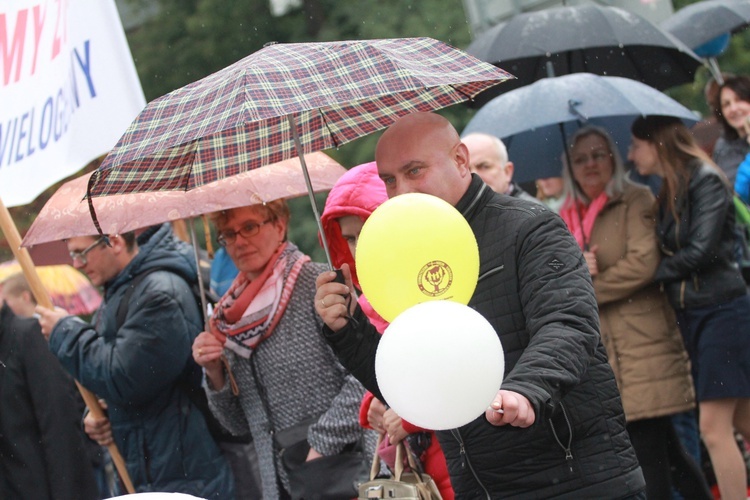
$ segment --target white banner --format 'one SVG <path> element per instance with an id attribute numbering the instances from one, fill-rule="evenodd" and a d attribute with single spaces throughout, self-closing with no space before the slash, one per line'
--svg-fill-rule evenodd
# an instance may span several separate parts
<path id="1" fill-rule="evenodd" d="M 146 103 L 118 14 L 114 0 L 1 0 L 0 5 L 0 198 L 6 206 L 22 205 L 31 202 L 50 185 L 78 171 L 95 158 L 109 151 Z"/>

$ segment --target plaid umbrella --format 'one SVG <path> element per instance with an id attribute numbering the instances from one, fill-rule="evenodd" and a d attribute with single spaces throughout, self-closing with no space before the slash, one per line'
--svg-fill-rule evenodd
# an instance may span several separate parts
<path id="1" fill-rule="evenodd" d="M 389 126 L 400 116 L 419 111 L 431 111 L 470 99 L 487 88 L 511 77 L 508 73 L 438 41 L 428 38 L 412 38 L 270 45 L 226 68 L 149 103 L 132 124 L 90 180 L 89 196 L 160 190 L 186 190 L 245 171 L 303 154 L 335 147 Z M 312 195 L 311 200 L 319 226 L 319 214 Z"/>

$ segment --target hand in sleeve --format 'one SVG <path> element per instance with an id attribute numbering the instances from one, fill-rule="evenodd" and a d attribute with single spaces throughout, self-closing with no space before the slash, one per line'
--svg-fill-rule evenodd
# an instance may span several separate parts
<path id="1" fill-rule="evenodd" d="M 109 419 L 105 416 L 98 418 L 94 417 L 89 411 L 84 418 L 84 430 L 89 437 L 91 439 L 102 446 L 107 446 L 113 443 L 113 438 L 111 426 Z M 102 408 L 106 410 L 107 406 L 105 401 L 100 399 L 99 402 Z"/>
<path id="2" fill-rule="evenodd" d="M 61 319 L 70 315 L 65 310 L 59 307 L 52 309 L 37 305 L 34 310 L 39 316 L 38 320 L 40 324 L 42 332 L 46 339 L 49 339 L 49 337 L 54 328 Z"/>
<path id="3" fill-rule="evenodd" d="M 224 345 L 211 332 L 201 332 L 193 342 L 192 351 L 193 358 L 197 364 L 204 368 L 207 378 L 213 389 L 217 390 L 221 390 L 225 384 L 224 373 L 221 358 L 223 353 Z"/>
<path id="4" fill-rule="evenodd" d="M 401 418 L 393 409 L 389 408 L 384 412 L 383 418 L 384 426 L 391 444 L 396 444 L 405 438 L 409 434 L 403 427 Z"/>
<path id="5" fill-rule="evenodd" d="M 527 398 L 520 394 L 512 391 L 500 390 L 493 401 L 490 406 L 486 411 L 485 415 L 489 423 L 496 426 L 510 425 L 514 427 L 526 428 L 532 425 L 535 421 L 536 417 L 533 407 Z"/>

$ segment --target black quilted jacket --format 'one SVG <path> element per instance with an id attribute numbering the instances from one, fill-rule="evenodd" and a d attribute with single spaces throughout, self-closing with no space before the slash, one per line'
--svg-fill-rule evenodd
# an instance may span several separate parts
<path id="1" fill-rule="evenodd" d="M 645 482 L 625 429 L 625 421 L 618 390 L 600 338 L 597 307 L 589 275 L 580 250 L 560 218 L 540 205 L 493 193 L 476 175 L 470 187 L 456 207 L 467 219 L 475 233 L 480 251 L 480 278 L 470 305 L 488 319 L 498 333 L 505 351 L 506 375 L 502 387 L 527 396 L 536 410 L 537 422 L 528 429 L 491 426 L 483 415 L 461 428 L 438 433 L 457 498 L 626 498 L 642 490 Z M 356 330 L 351 324 L 336 333 L 327 328 L 323 331 L 344 364 L 380 399 L 374 369 L 374 355 L 380 337 L 358 308 L 356 315 L 360 325 Z"/>

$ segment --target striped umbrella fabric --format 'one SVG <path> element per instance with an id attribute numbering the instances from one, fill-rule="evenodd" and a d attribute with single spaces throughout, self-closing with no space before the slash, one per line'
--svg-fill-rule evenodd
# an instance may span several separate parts
<path id="1" fill-rule="evenodd" d="M 130 126 L 92 178 L 88 194 L 95 196 L 162 190 L 191 190 L 195 187 L 296 156 L 336 147 L 386 127 L 405 114 L 435 110 L 474 98 L 480 92 L 511 77 L 508 73 L 430 37 L 375 40 L 288 44 L 272 44 L 226 68 L 149 103 Z M 298 130 L 302 151 L 296 150 L 293 135 Z"/>

